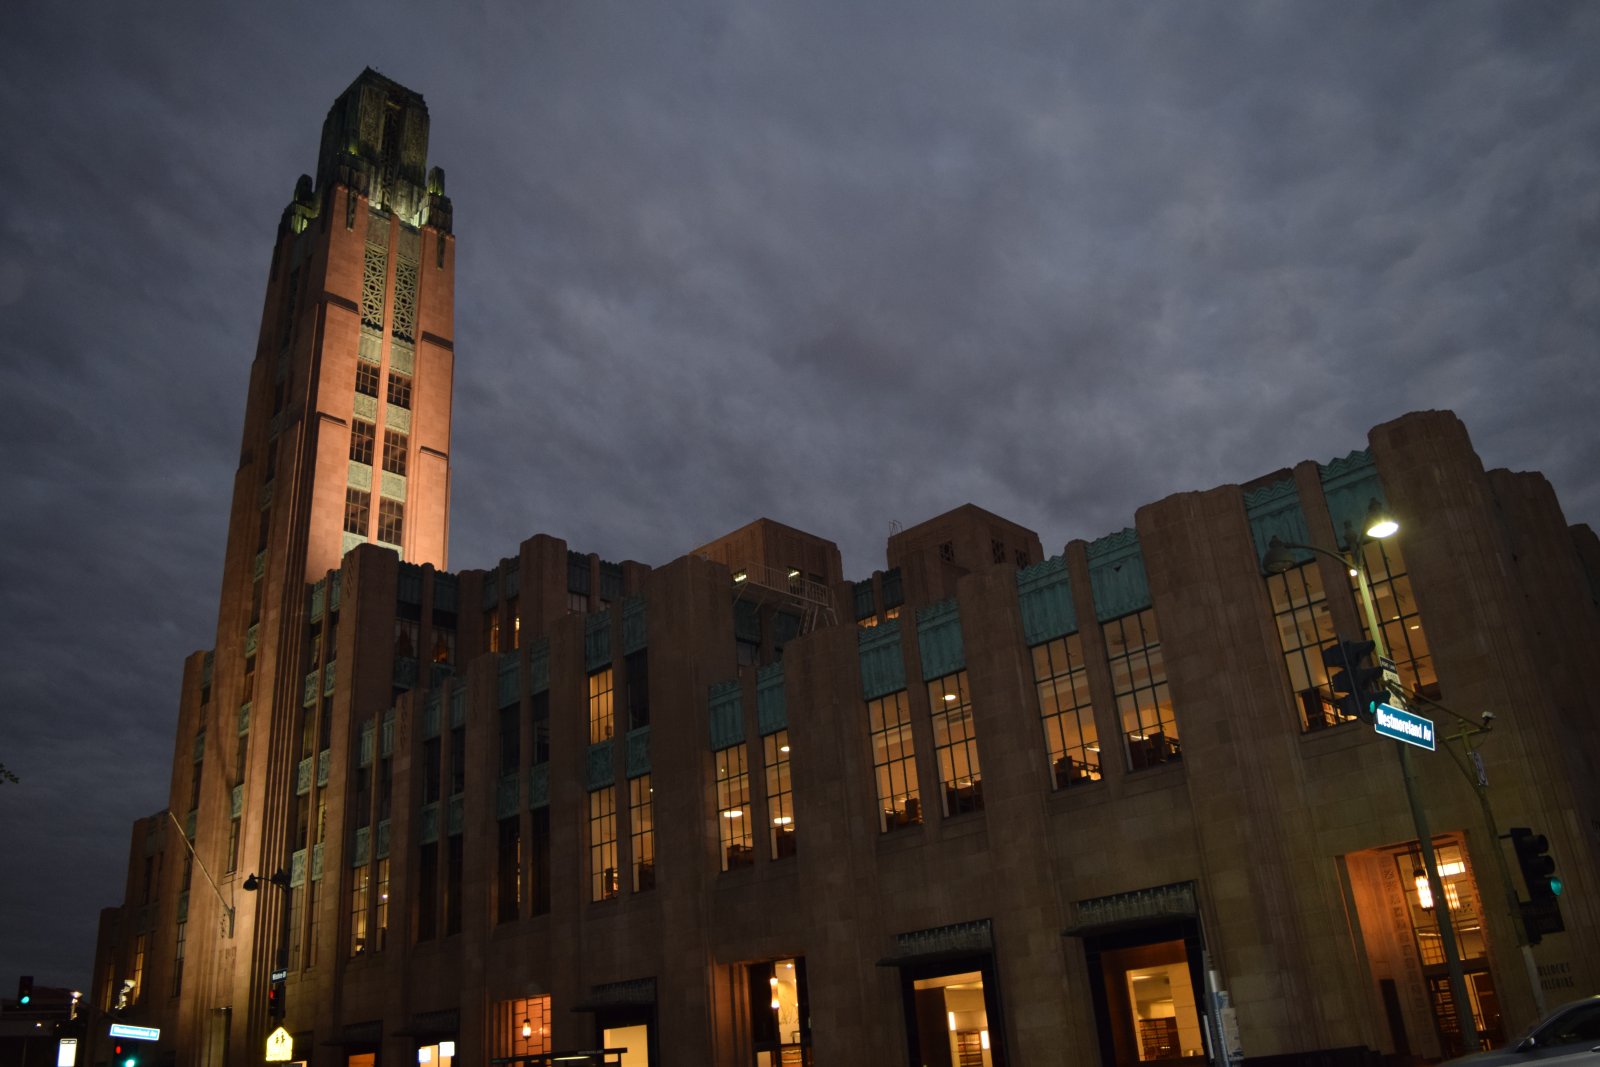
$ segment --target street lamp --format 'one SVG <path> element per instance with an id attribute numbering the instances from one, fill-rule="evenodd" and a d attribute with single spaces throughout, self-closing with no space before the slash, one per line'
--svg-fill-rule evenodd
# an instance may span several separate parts
<path id="1" fill-rule="evenodd" d="M 1347 522 L 1345 532 L 1349 553 L 1343 556 L 1314 545 L 1285 542 L 1273 535 L 1262 563 L 1268 574 L 1280 574 L 1301 564 L 1291 550 L 1310 551 L 1336 560 L 1357 578 L 1358 588 L 1375 653 L 1380 659 L 1388 656 L 1362 549 L 1365 540 L 1386 538 L 1399 531 L 1399 523 L 1376 498 L 1370 500 L 1363 533 L 1359 534 Z M 1478 1052 L 1479 1040 L 1471 1003 L 1469 999 L 1451 917 L 1447 907 L 1434 909 L 1443 949 L 1451 993 L 1464 1053 Z M 1427 818 L 1415 781 L 1415 773 L 1409 744 L 1396 740 L 1403 781 L 1433 901 L 1446 899 Z"/>
<path id="2" fill-rule="evenodd" d="M 287 973 L 290 933 L 288 917 L 288 900 L 284 899 L 285 911 L 281 925 L 282 931 L 276 968 L 269 976 L 268 997 L 268 1017 L 281 1018 L 287 1013 L 284 999 L 284 979 Z M 242 888 L 250 892 L 258 891 L 265 882 L 285 891 L 289 890 L 291 883 L 291 875 L 281 868 L 263 879 L 253 872 L 242 882 Z"/>

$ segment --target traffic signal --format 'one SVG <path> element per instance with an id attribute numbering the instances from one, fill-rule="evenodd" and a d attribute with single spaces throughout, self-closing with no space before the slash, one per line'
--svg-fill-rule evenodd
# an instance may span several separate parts
<path id="1" fill-rule="evenodd" d="M 28 1006 L 31 1002 L 33 995 L 33 976 L 20 976 L 17 999 L 19 1006 Z"/>
<path id="2" fill-rule="evenodd" d="M 1561 895 L 1564 888 L 1563 882 L 1555 873 L 1555 864 L 1549 853 L 1548 838 L 1525 827 L 1513 827 L 1509 831 L 1524 880 L 1529 892 L 1530 900 L 1535 902 L 1552 900 Z"/>
<path id="3" fill-rule="evenodd" d="M 126 1046 L 119 1043 L 114 1046 L 114 1053 L 112 1061 L 112 1067 L 139 1067 L 139 1057 L 133 1046 Z"/>
<path id="4" fill-rule="evenodd" d="M 280 980 L 270 982 L 267 995 L 267 1008 L 269 1017 L 281 1019 L 285 1014 L 285 982 Z"/>
<path id="5" fill-rule="evenodd" d="M 1372 662 L 1375 645 L 1373 641 L 1343 641 L 1322 648 L 1322 660 L 1329 673 L 1329 685 L 1337 697 L 1342 713 L 1348 718 L 1362 717 L 1370 719 L 1374 713 L 1376 706 L 1389 700 L 1389 693 L 1383 679 L 1384 671 Z"/>

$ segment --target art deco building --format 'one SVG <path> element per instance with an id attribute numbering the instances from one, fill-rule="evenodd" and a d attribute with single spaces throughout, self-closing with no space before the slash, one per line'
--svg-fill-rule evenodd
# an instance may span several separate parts
<path id="1" fill-rule="evenodd" d="M 1419 412 L 1375 428 L 1359 451 L 1144 505 L 1126 531 L 1046 546 L 1036 533 L 968 504 L 890 537 L 883 571 L 849 582 L 830 541 L 763 519 L 657 567 L 609 562 L 538 534 L 490 570 L 446 570 L 454 241 L 442 175 L 426 168 L 427 114 L 421 98 L 368 70 L 329 113 L 315 180 L 303 178 L 279 228 L 251 381 L 214 647 L 187 662 L 168 809 L 135 824 L 124 904 L 104 914 L 93 997 L 101 1010 L 162 1031 L 154 1053 L 185 1066 L 257 1063 L 279 1025 L 293 1038 L 293 1057 L 322 1067 L 535 1061 L 548 1052 L 626 1046 L 625 1065 L 969 1065 L 1364 1062 L 1372 1054 L 1434 1058 L 1462 1045 L 1439 916 L 1448 914 L 1476 1029 L 1497 1041 L 1559 1001 L 1600 987 L 1598 699 L 1588 679 L 1600 644 L 1600 545 L 1588 527 L 1569 527 L 1542 476 L 1485 469 L 1452 414 Z M 1411 759 L 1441 878 L 1429 886 L 1397 747 L 1334 693 L 1323 651 L 1370 629 L 1347 558 L 1366 568 L 1380 630 L 1414 709 L 1435 720 L 1438 750 Z M 1526 909 L 1510 827 L 1543 833 L 1567 890 L 1555 909 Z M 1373 501 L 1399 516 L 1400 533 L 1379 541 L 1358 533 Z M 1274 538 L 1309 550 L 1267 567 Z M 1529 947 L 1525 910 L 1548 932 Z"/>

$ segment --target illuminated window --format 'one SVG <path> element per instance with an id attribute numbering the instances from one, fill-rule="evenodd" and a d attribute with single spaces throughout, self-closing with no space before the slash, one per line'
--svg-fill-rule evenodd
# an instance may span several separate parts
<path id="1" fill-rule="evenodd" d="M 391 371 L 388 376 L 387 403 L 396 407 L 409 409 L 411 405 L 412 383 L 411 378 Z"/>
<path id="2" fill-rule="evenodd" d="M 632 857 L 632 891 L 638 893 L 655 888 L 654 857 L 653 797 L 651 776 L 647 774 L 629 780 L 630 804 L 630 837 Z"/>
<path id="3" fill-rule="evenodd" d="M 407 459 L 409 443 L 408 435 L 391 430 L 386 430 L 384 435 L 382 470 L 402 476 L 407 474 Z M 369 457 L 365 462 L 371 462 L 369 450 Z"/>
<path id="4" fill-rule="evenodd" d="M 130 1004 L 137 1004 L 142 994 L 142 983 L 145 960 L 146 940 L 146 934 L 139 934 L 136 939 L 132 980 L 134 984 L 129 997 Z"/>
<path id="5" fill-rule="evenodd" d="M 614 733 L 613 671 L 609 666 L 588 675 L 589 743 L 594 744 L 609 739 Z"/>
<path id="6" fill-rule="evenodd" d="M 386 942 L 387 922 L 389 911 L 390 860 L 386 857 L 377 860 L 376 907 L 374 927 L 375 949 L 382 952 Z"/>
<path id="7" fill-rule="evenodd" d="M 500 620 L 498 608 L 485 612 L 486 640 L 489 652 L 500 652 Z"/>
<path id="8" fill-rule="evenodd" d="M 1308 562 L 1280 574 L 1269 575 L 1266 580 L 1288 675 L 1303 730 L 1314 730 L 1351 720 L 1344 716 L 1329 689 L 1327 671 L 1322 660 L 1322 649 L 1336 640 L 1336 632 L 1324 592 L 1320 571 L 1315 562 Z"/>
<path id="9" fill-rule="evenodd" d="M 591 888 L 591 901 L 600 901 L 615 898 L 619 894 L 615 801 L 615 792 L 612 786 L 589 792 L 589 840 Z"/>
<path id="10" fill-rule="evenodd" d="M 1080 634 L 1073 633 L 1032 647 L 1033 670 L 1054 790 L 1079 782 L 1098 780 L 1101 776 L 1100 752 Z"/>
<path id="11" fill-rule="evenodd" d="M 517 1059 L 545 1054 L 551 1051 L 550 1034 L 551 998 L 547 995 L 498 1002 L 493 1006 L 491 1028 L 494 1056 L 498 1059 Z"/>
<path id="12" fill-rule="evenodd" d="M 349 457 L 352 461 L 369 465 L 373 463 L 376 434 L 375 424 L 357 419 L 352 422 L 352 427 Z"/>
<path id="13" fill-rule="evenodd" d="M 370 523 L 370 492 L 347 487 L 344 521 L 344 532 L 366 536 Z"/>
<path id="14" fill-rule="evenodd" d="M 980 762 L 976 741 L 966 672 L 962 670 L 927 683 L 944 815 L 948 816 L 981 810 L 983 803 Z"/>
<path id="15" fill-rule="evenodd" d="M 751 814 L 746 745 L 740 743 L 714 753 L 716 769 L 715 790 L 719 839 L 721 850 L 721 867 L 723 871 L 753 865 Z"/>
<path id="16" fill-rule="evenodd" d="M 880 815 L 880 829 L 885 832 L 921 823 L 922 817 L 914 755 L 914 747 L 906 693 L 902 690 L 868 703 L 869 728 L 873 746 L 875 775 Z"/>
<path id="17" fill-rule="evenodd" d="M 1395 663 L 1406 692 L 1418 692 L 1425 697 L 1438 701 L 1441 696 L 1430 650 L 1405 563 L 1396 536 L 1380 540 L 1368 540 L 1362 548 L 1385 646 Z M 1372 638 L 1363 609 L 1362 622 L 1368 638 Z"/>
<path id="18" fill-rule="evenodd" d="M 790 747 L 787 730 L 782 730 L 762 738 L 766 780 L 770 854 L 773 860 L 795 855 L 795 833 L 790 772 Z"/>
<path id="19" fill-rule="evenodd" d="M 363 361 L 358 361 L 356 371 L 356 378 L 355 389 L 358 394 L 376 398 L 379 393 L 379 386 L 380 376 L 378 368 L 374 365 Z"/>
<path id="20" fill-rule="evenodd" d="M 520 646 L 520 614 L 518 598 L 509 598 L 506 604 L 507 613 L 510 620 L 510 638 L 507 650 L 517 650 Z"/>
<path id="21" fill-rule="evenodd" d="M 403 527 L 403 504 L 389 499 L 380 499 L 379 515 L 377 536 L 378 540 L 395 545 L 401 544 Z"/>
<path id="22" fill-rule="evenodd" d="M 1126 742 L 1130 769 L 1137 770 L 1181 758 L 1177 724 L 1167 681 L 1154 610 L 1147 609 L 1105 623 L 1103 629 L 1117 706 Z"/>
<path id="23" fill-rule="evenodd" d="M 366 953 L 368 945 L 368 898 L 370 890 L 370 868 L 366 864 L 354 869 L 351 882 L 350 897 L 351 934 L 350 953 L 352 957 L 362 956 Z"/>

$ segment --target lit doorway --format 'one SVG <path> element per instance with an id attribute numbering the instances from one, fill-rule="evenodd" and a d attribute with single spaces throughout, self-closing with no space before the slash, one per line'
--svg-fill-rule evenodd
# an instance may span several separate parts
<path id="1" fill-rule="evenodd" d="M 746 968 L 749 1004 L 751 1040 L 754 1067 L 810 1067 L 812 1062 L 809 1000 L 806 981 L 805 961 L 803 956 L 749 964 Z"/>
<path id="2" fill-rule="evenodd" d="M 1206 1053 L 1202 956 L 1197 920 L 1183 920 L 1085 937 L 1085 947 L 1103 1062 L 1121 1067 L 1149 1064 L 1204 1064 Z"/>
<path id="3" fill-rule="evenodd" d="M 1414 843 L 1350 854 L 1342 857 L 1360 924 L 1369 969 L 1375 982 L 1393 1053 L 1448 1058 L 1464 1053 L 1455 1002 L 1450 989 L 1437 908 L 1424 871 L 1420 847 Z M 1434 849 L 1473 1017 L 1483 1048 L 1504 1043 L 1505 1036 L 1485 930 L 1483 902 L 1463 839 L 1457 834 L 1435 837 Z"/>
<path id="4" fill-rule="evenodd" d="M 992 956 L 984 955 L 902 968 L 902 981 L 907 1004 L 907 1040 L 911 1063 L 917 1067 L 1005 1067 L 1000 1004 Z"/>
<path id="5" fill-rule="evenodd" d="M 619 1060 L 620 1067 L 653 1067 L 660 1062 L 656 1046 L 657 1037 L 653 1006 L 629 1005 L 596 1009 L 596 1023 L 601 1047 L 607 1049 L 625 1049 Z"/>
<path id="6" fill-rule="evenodd" d="M 650 1067 L 649 1042 L 649 1026 L 642 1023 L 603 1029 L 602 1034 L 602 1044 L 605 1049 L 624 1049 L 618 1062 L 619 1067 Z"/>

